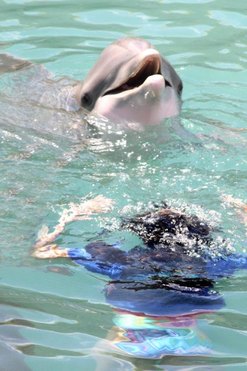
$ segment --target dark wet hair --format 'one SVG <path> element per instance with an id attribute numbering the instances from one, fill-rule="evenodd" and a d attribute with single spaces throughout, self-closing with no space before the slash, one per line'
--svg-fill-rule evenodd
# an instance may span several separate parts
<path id="1" fill-rule="evenodd" d="M 212 240 L 210 236 L 210 232 L 211 230 L 207 223 L 201 220 L 195 215 L 189 215 L 189 216 L 182 212 L 176 211 L 170 208 L 165 204 L 162 205 L 164 206 L 159 209 L 129 218 L 122 221 L 122 228 L 129 230 L 137 234 L 142 239 L 144 243 L 150 247 L 154 247 L 157 245 L 173 246 L 174 244 L 184 246 L 188 240 L 192 240 L 196 243 L 200 242 L 204 243 L 208 243 Z M 184 242 L 181 236 L 186 238 Z"/>

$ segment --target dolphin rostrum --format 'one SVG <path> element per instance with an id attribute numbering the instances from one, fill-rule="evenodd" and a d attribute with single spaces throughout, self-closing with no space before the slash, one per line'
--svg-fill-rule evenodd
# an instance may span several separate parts
<path id="1" fill-rule="evenodd" d="M 142 39 L 136 38 L 125 38 L 117 41 L 108 46 L 102 53 L 98 61 L 85 78 L 84 82 L 75 87 L 75 96 L 80 105 L 87 110 L 103 116 L 115 122 L 124 121 L 145 124 L 156 124 L 160 122 L 165 118 L 178 115 L 181 107 L 182 82 L 172 66 L 160 54 L 150 43 Z"/>

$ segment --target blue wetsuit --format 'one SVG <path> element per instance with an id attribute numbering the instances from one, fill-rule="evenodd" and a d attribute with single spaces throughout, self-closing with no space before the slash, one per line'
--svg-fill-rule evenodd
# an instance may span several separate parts
<path id="1" fill-rule="evenodd" d="M 194 312 L 199 312 L 218 309 L 224 305 L 223 298 L 213 288 L 214 282 L 220 278 L 232 275 L 237 269 L 247 269 L 247 256 L 233 253 L 214 258 L 197 256 L 191 256 L 187 254 L 174 252 L 158 246 L 153 248 L 145 247 L 136 247 L 127 252 L 122 250 L 117 246 L 109 245 L 103 242 L 99 241 L 88 245 L 83 249 L 68 249 L 68 255 L 73 261 L 83 266 L 90 271 L 110 276 L 111 281 L 106 287 L 106 300 L 115 307 L 133 312 L 138 312 L 150 315 L 179 315 Z"/>

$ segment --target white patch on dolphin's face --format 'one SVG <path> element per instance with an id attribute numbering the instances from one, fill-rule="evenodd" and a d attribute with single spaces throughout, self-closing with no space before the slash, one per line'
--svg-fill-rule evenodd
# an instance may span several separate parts
<path id="1" fill-rule="evenodd" d="M 84 82 L 76 91 L 76 95 L 82 106 L 95 114 L 101 115 L 117 123 L 125 122 L 137 123 L 147 125 L 158 124 L 165 118 L 178 115 L 181 107 L 181 102 L 180 98 L 182 90 L 182 82 L 171 65 L 147 42 L 141 39 L 127 38 L 118 41 L 112 44 L 105 49 L 97 63 L 89 73 Z"/>
<path id="2" fill-rule="evenodd" d="M 163 119 L 178 115 L 180 111 L 180 102 L 173 89 L 165 86 L 165 81 L 163 76 L 155 74 L 148 77 L 143 84 L 133 89 L 116 94 L 111 94 L 100 97 L 97 101 L 93 111 L 94 112 L 105 117 L 114 122 L 132 122 L 139 123 L 143 125 L 155 125 L 160 123 Z"/>

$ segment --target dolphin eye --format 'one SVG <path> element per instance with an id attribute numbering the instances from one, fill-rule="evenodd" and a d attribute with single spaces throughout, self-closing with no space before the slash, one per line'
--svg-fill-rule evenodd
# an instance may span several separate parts
<path id="1" fill-rule="evenodd" d="M 182 94 L 183 86 L 182 82 L 180 80 L 180 82 L 177 89 L 178 91 L 178 95 L 180 96 Z"/>
<path id="2" fill-rule="evenodd" d="M 91 108 L 93 102 L 93 98 L 92 97 L 89 93 L 85 93 L 81 98 L 81 103 L 82 107 L 89 109 Z"/>

